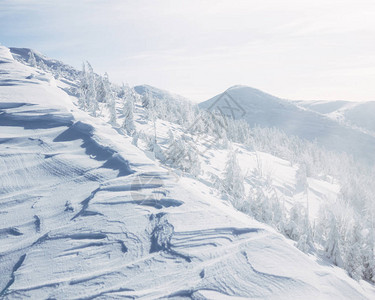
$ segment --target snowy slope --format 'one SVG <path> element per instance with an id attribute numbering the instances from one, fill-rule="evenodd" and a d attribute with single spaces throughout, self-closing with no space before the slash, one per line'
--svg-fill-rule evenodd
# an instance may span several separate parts
<path id="1" fill-rule="evenodd" d="M 170 99 L 176 101 L 188 101 L 188 99 L 187 99 L 182 96 L 172 93 L 169 92 L 149 85 L 139 85 L 134 87 L 134 89 L 139 95 L 144 96 L 145 94 L 149 94 L 151 96 L 155 99 Z"/>
<path id="2" fill-rule="evenodd" d="M 340 100 L 336 101 L 318 101 L 320 100 L 312 101 L 306 101 L 300 100 L 302 101 L 294 101 L 294 103 L 298 104 L 298 105 L 309 109 L 325 115 L 328 115 L 335 112 L 346 108 L 352 104 L 357 104 L 348 101 L 344 101 Z"/>
<path id="3" fill-rule="evenodd" d="M 240 117 L 245 119 L 251 126 L 274 127 L 283 131 L 290 135 L 294 135 L 307 140 L 312 141 L 316 140 L 319 144 L 330 150 L 341 152 L 346 152 L 363 161 L 373 164 L 375 161 L 375 137 L 364 133 L 359 130 L 343 125 L 328 117 L 314 111 L 302 108 L 292 102 L 275 97 L 255 89 L 245 86 L 234 86 L 222 94 L 216 96 L 211 99 L 201 103 L 199 107 L 206 108 L 213 106 L 220 106 L 220 100 L 224 93 L 228 94 L 245 112 Z"/>
<path id="4" fill-rule="evenodd" d="M 79 76 L 80 72 L 72 67 L 60 61 L 46 57 L 46 56 L 39 52 L 28 48 L 18 48 L 13 47 L 9 48 L 12 55 L 17 61 L 26 62 L 29 60 L 29 54 L 31 50 L 35 58 L 36 63 L 43 69 L 44 66 L 56 71 L 59 71 L 65 77 L 61 80 L 71 79 L 69 80 L 75 79 Z"/>
<path id="5" fill-rule="evenodd" d="M 375 101 L 363 102 L 333 101 L 297 101 L 296 103 L 301 106 L 309 109 L 323 114 L 331 118 L 350 125 L 364 130 L 371 134 L 375 134 Z"/>
<path id="6" fill-rule="evenodd" d="M 204 183 L 188 177 L 179 178 L 147 157 L 144 152 L 132 145 L 131 140 L 106 123 L 79 110 L 75 104 L 77 100 L 62 91 L 66 84 L 48 74 L 14 61 L 8 49 L 0 46 L 0 270 L 0 297 L 6 299 L 22 298 L 43 299 L 173 298 L 222 299 L 233 297 L 279 299 L 368 299 L 375 297 L 375 289 L 363 281 L 359 283 L 349 278 L 345 271 L 313 256 L 307 256 L 295 248 L 292 243 L 270 228 L 235 210 L 228 204 L 218 199 Z"/>

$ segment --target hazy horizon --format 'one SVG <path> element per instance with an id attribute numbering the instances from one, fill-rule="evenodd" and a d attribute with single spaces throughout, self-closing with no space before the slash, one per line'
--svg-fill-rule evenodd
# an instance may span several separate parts
<path id="1" fill-rule="evenodd" d="M 275 0 L 259 1 L 239 1 L 234 4 L 229 1 L 156 1 L 151 3 L 146 1 L 67 1 L 56 3 L 45 1 L 5 0 L 0 3 L 0 43 L 9 47 L 29 47 L 79 68 L 83 60 L 88 60 L 99 73 L 108 72 L 112 81 L 119 83 L 124 82 L 132 85 L 147 84 L 179 94 L 197 102 L 206 100 L 234 85 L 247 85 L 279 97 L 294 100 L 334 100 L 367 101 L 375 100 L 375 57 L 374 53 L 375 3 L 368 1 L 316 1 L 312 3 L 303 1 L 291 0 L 281 3 Z"/>

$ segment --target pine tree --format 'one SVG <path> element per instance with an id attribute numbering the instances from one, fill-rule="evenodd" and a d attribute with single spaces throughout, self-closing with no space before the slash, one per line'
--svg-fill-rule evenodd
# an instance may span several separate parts
<path id="1" fill-rule="evenodd" d="M 340 267 L 344 266 L 343 265 L 342 255 L 340 249 L 339 242 L 340 238 L 338 230 L 336 225 L 336 221 L 335 217 L 332 213 L 330 217 L 329 231 L 325 247 L 325 252 L 328 258 L 336 265 Z"/>
<path id="2" fill-rule="evenodd" d="M 32 67 L 37 67 L 37 64 L 35 56 L 32 50 L 30 51 L 29 52 L 28 64 Z"/>
<path id="3" fill-rule="evenodd" d="M 224 175 L 224 179 L 223 181 L 225 193 L 231 198 L 234 203 L 239 205 L 242 203 L 244 196 L 244 178 L 240 167 L 237 159 L 237 155 L 235 151 L 231 151 L 228 155 Z"/>
<path id="4" fill-rule="evenodd" d="M 110 117 L 110 118 L 109 122 L 113 125 L 115 125 L 117 120 L 116 107 L 115 96 L 112 90 L 108 75 L 107 72 L 106 74 L 105 72 L 103 81 L 105 93 L 105 101 L 109 111 Z"/>
<path id="5" fill-rule="evenodd" d="M 87 66 L 87 74 L 86 72 L 88 88 L 86 96 L 87 110 L 93 114 L 95 117 L 99 108 L 97 100 L 96 89 L 96 85 L 95 74 L 91 65 L 89 62 L 86 62 Z"/>
<path id="6" fill-rule="evenodd" d="M 96 83 L 97 91 L 97 101 L 102 103 L 106 103 L 107 101 L 107 95 L 108 91 L 107 91 L 105 86 L 104 83 L 102 76 L 99 76 L 97 79 Z"/>
<path id="7" fill-rule="evenodd" d="M 286 220 L 285 213 L 285 209 L 275 191 L 275 196 L 274 200 L 272 204 L 273 219 L 272 221 L 273 225 L 280 233 L 285 234 L 285 218 Z"/>
<path id="8" fill-rule="evenodd" d="M 347 241 L 347 247 L 345 255 L 345 267 L 349 274 L 353 279 L 357 280 L 361 279 L 363 275 L 363 271 L 362 246 L 362 242 L 361 229 L 358 222 L 355 222 L 348 234 Z"/>
<path id="9" fill-rule="evenodd" d="M 161 161 L 165 161 L 165 156 L 164 152 L 161 147 L 160 147 L 158 143 L 155 143 L 153 148 L 153 152 L 155 156 L 155 158 Z"/>
<path id="10" fill-rule="evenodd" d="M 198 150 L 195 145 L 191 143 L 186 135 L 180 137 L 175 139 L 172 138 L 173 142 L 169 146 L 165 154 L 165 158 L 164 162 L 172 167 L 177 168 L 183 171 L 191 174 L 195 176 L 199 175 L 201 171 L 201 166 L 199 157 Z"/>
<path id="11" fill-rule="evenodd" d="M 48 71 L 48 66 L 43 62 L 44 61 L 40 59 L 38 63 L 37 62 L 37 67 L 42 70 L 44 71 Z"/>
<path id="12" fill-rule="evenodd" d="M 151 98 L 152 98 L 149 92 L 146 90 L 141 99 L 142 103 L 142 105 L 144 108 L 148 108 L 148 107 L 150 103 Z"/>
<path id="13" fill-rule="evenodd" d="M 287 236 L 293 240 L 298 241 L 301 235 L 301 226 L 302 212 L 302 208 L 300 204 L 299 203 L 295 203 L 291 209 L 289 213 L 289 218 L 287 223 L 285 227 L 285 232 Z"/>
<path id="14" fill-rule="evenodd" d="M 123 82 L 122 85 L 117 95 L 118 98 L 126 99 L 130 89 L 128 85 L 125 85 Z"/>
<path id="15" fill-rule="evenodd" d="M 363 254 L 363 269 L 364 277 L 365 279 L 374 281 L 375 279 L 375 266 L 374 245 L 374 231 L 372 227 L 372 225 L 369 229 L 365 239 L 365 245 L 362 252 Z"/>
<path id="16" fill-rule="evenodd" d="M 139 136 L 140 134 L 136 132 L 133 136 L 132 143 L 134 146 L 138 147 L 138 142 Z"/>
<path id="17" fill-rule="evenodd" d="M 81 109 L 86 110 L 87 108 L 88 88 L 89 88 L 87 71 L 86 70 L 86 66 L 84 62 L 82 65 L 82 69 L 79 82 L 79 104 L 81 108 Z"/>
<path id="18" fill-rule="evenodd" d="M 58 65 L 54 73 L 54 75 L 55 79 L 59 79 L 62 75 L 62 72 L 61 67 L 62 66 Z"/>
<path id="19" fill-rule="evenodd" d="M 320 205 L 318 213 L 318 218 L 316 224 L 314 228 L 314 241 L 321 245 L 325 245 L 328 234 L 329 233 L 328 228 L 331 221 L 330 220 L 330 214 L 329 207 L 326 205 Z"/>
<path id="20" fill-rule="evenodd" d="M 79 101 L 80 107 L 84 110 L 89 111 L 92 115 L 96 116 L 97 112 L 99 108 L 97 100 L 95 74 L 91 65 L 87 62 L 83 63 L 82 70 L 80 77 L 79 90 Z"/>
<path id="21" fill-rule="evenodd" d="M 306 234 L 302 234 L 299 239 L 296 246 L 298 246 L 296 247 L 302 251 L 302 252 L 307 253 L 309 252 L 310 248 L 307 235 Z"/>
<path id="22" fill-rule="evenodd" d="M 133 109 L 134 106 L 133 101 L 129 96 L 128 99 L 124 99 L 124 104 L 123 108 L 124 120 L 122 127 L 123 128 L 126 130 L 127 134 L 131 136 L 134 134 L 135 130 L 134 118 Z"/>
<path id="23" fill-rule="evenodd" d="M 257 187 L 259 188 L 253 188 L 250 192 L 248 197 L 248 201 L 250 205 L 251 213 L 254 218 L 259 221 L 271 225 L 273 217 L 272 206 L 270 199 L 263 189 L 265 187 L 259 186 Z"/>

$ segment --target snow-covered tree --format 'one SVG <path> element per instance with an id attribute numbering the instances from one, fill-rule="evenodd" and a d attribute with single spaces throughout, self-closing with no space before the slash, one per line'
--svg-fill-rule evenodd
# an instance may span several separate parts
<path id="1" fill-rule="evenodd" d="M 375 279 L 375 266 L 374 245 L 374 231 L 372 227 L 373 226 L 371 226 L 368 231 L 368 232 L 364 241 L 364 246 L 362 250 L 363 264 L 363 274 L 365 279 L 374 281 Z"/>
<path id="2" fill-rule="evenodd" d="M 96 117 L 97 112 L 99 108 L 97 100 L 96 89 L 95 78 L 95 74 L 91 65 L 87 61 L 86 64 L 84 62 L 83 65 L 82 70 L 80 78 L 79 89 L 79 103 L 82 109 L 88 111 Z"/>
<path id="3" fill-rule="evenodd" d="M 273 198 L 274 200 L 272 203 L 272 211 L 273 213 L 272 224 L 280 233 L 285 234 L 285 230 L 286 216 L 285 209 L 283 201 L 281 201 L 275 191 L 275 197 Z"/>
<path id="4" fill-rule="evenodd" d="M 88 81 L 89 81 L 86 69 L 86 66 L 84 62 L 82 65 L 82 69 L 80 78 L 79 83 L 79 102 L 81 109 L 82 109 L 86 110 L 88 105 L 87 102 L 89 85 Z"/>
<path id="5" fill-rule="evenodd" d="M 144 91 L 146 92 L 143 94 L 141 99 L 142 105 L 144 108 L 148 108 L 151 101 L 152 101 L 152 97 L 150 93 L 148 91 Z"/>
<path id="6" fill-rule="evenodd" d="M 244 177 L 238 162 L 237 155 L 236 151 L 231 151 L 228 155 L 225 169 L 224 174 L 223 185 L 224 193 L 227 194 L 234 203 L 241 203 L 245 195 L 244 188 Z"/>
<path id="7" fill-rule="evenodd" d="M 134 146 L 138 147 L 138 142 L 140 135 L 141 134 L 136 132 L 133 136 L 132 143 Z"/>
<path id="8" fill-rule="evenodd" d="M 306 253 L 310 251 L 315 249 L 313 238 L 313 232 L 308 218 L 307 211 L 308 210 L 304 210 L 304 214 L 301 218 L 299 227 L 300 227 L 299 233 L 300 235 L 298 239 L 297 248 Z"/>
<path id="9" fill-rule="evenodd" d="M 131 136 L 134 134 L 135 130 L 134 118 L 133 111 L 133 104 L 131 100 L 126 100 L 126 107 L 124 104 L 124 121 L 122 127 L 126 130 L 127 134 Z"/>
<path id="10" fill-rule="evenodd" d="M 165 158 L 165 154 L 163 150 L 158 143 L 155 143 L 153 147 L 153 152 L 155 156 L 155 158 L 161 161 L 165 161 L 166 157 Z"/>
<path id="11" fill-rule="evenodd" d="M 200 174 L 200 154 L 193 140 L 204 135 L 205 141 L 214 141 L 215 145 L 230 146 L 232 142 L 243 144 L 247 149 L 269 153 L 289 161 L 292 166 L 297 165 L 296 180 L 296 191 L 306 196 L 306 203 L 295 204 L 289 211 L 284 207 L 280 193 L 262 166 L 258 166 L 258 174 L 246 175 L 246 181 L 250 186 L 248 196 L 244 199 L 244 179 L 237 160 L 229 155 L 223 178 L 217 175 L 210 178 L 213 187 L 217 188 L 230 200 L 236 208 L 273 227 L 297 242 L 297 247 L 306 252 L 314 248 L 314 242 L 325 249 L 327 255 L 335 264 L 345 267 L 354 278 L 362 277 L 369 280 L 374 280 L 374 240 L 370 241 L 370 217 L 375 211 L 374 203 L 375 186 L 373 182 L 375 172 L 357 164 L 347 155 L 334 153 L 320 148 L 317 144 L 289 136 L 274 128 L 251 127 L 243 120 L 222 119 L 220 115 L 215 115 L 187 102 L 156 96 L 146 91 L 141 99 L 144 110 L 144 119 L 153 126 L 153 134 L 138 134 L 134 132 L 133 107 L 128 98 L 132 90 L 127 87 L 120 88 L 110 84 L 108 76 L 100 77 L 93 73 L 91 66 L 87 65 L 83 70 L 80 82 L 81 91 L 80 104 L 82 108 L 93 113 L 98 109 L 99 102 L 105 103 L 101 108 L 107 109 L 113 124 L 116 120 L 115 99 L 124 99 L 123 114 L 125 118 L 122 125 L 129 135 L 133 135 L 133 143 L 137 145 L 138 137 L 146 143 L 146 148 L 154 153 L 156 158 L 168 165 L 194 175 Z M 308 177 L 341 184 L 341 192 L 333 208 L 323 204 L 318 214 L 318 219 L 312 228 L 309 221 L 309 198 Z M 158 118 L 180 125 L 173 131 L 169 131 L 168 149 L 164 152 L 158 143 L 156 127 Z M 358 242 L 353 243 L 350 224 L 352 224 L 354 215 L 361 215 L 362 232 Z M 137 107 L 137 113 L 143 109 Z M 211 136 L 211 140 L 205 139 Z"/>
<path id="12" fill-rule="evenodd" d="M 133 95 L 129 92 L 125 93 L 124 91 L 123 97 L 124 103 L 123 107 L 123 111 L 124 119 L 122 127 L 126 130 L 127 134 L 131 136 L 133 135 L 135 131 L 134 116 L 133 109 L 134 111 L 134 102 L 133 102 L 135 99 Z"/>
<path id="13" fill-rule="evenodd" d="M 105 101 L 109 111 L 110 117 L 109 123 L 113 124 L 112 125 L 116 124 L 117 117 L 116 108 L 115 96 L 112 90 L 108 75 L 107 72 L 106 74 L 105 72 L 103 81 L 106 93 L 105 97 Z"/>
<path id="14" fill-rule="evenodd" d="M 295 203 L 291 209 L 289 213 L 289 217 L 287 223 L 285 227 L 285 232 L 287 236 L 293 240 L 298 241 L 301 235 L 301 226 L 303 223 L 303 214 L 302 212 L 303 208 L 299 203 Z"/>
<path id="15" fill-rule="evenodd" d="M 62 75 L 62 72 L 61 67 L 59 64 L 54 71 L 54 75 L 55 79 L 59 79 Z"/>
<path id="16" fill-rule="evenodd" d="M 190 142 L 190 138 L 184 134 L 183 136 L 175 138 L 175 140 L 169 146 L 165 153 L 165 163 L 173 167 L 189 173 L 195 176 L 199 175 L 201 171 L 201 166 L 199 157 L 198 150 L 195 145 Z"/>
<path id="17" fill-rule="evenodd" d="M 33 67 L 37 67 L 37 62 L 34 54 L 32 50 L 30 52 L 29 50 L 28 64 Z"/>
<path id="18" fill-rule="evenodd" d="M 88 91 L 87 95 L 88 111 L 89 111 L 95 116 L 99 108 L 98 105 L 96 93 L 96 85 L 95 74 L 91 65 L 89 62 L 86 62 L 87 66 L 87 73 Z"/>
<path id="19" fill-rule="evenodd" d="M 129 93 L 130 88 L 129 86 L 124 84 L 123 82 L 121 86 L 121 87 L 118 92 L 117 95 L 118 98 L 125 99 L 127 98 L 127 94 Z"/>
<path id="20" fill-rule="evenodd" d="M 37 67 L 42 70 L 44 71 L 48 71 L 49 70 L 48 66 L 44 63 L 44 61 L 40 59 L 37 63 Z"/>
<path id="21" fill-rule="evenodd" d="M 267 193 L 269 192 L 265 186 L 259 186 L 255 188 L 254 187 L 251 189 L 247 198 L 251 212 L 251 214 L 257 221 L 263 222 L 267 224 L 272 225 L 273 214 L 272 205 L 272 200 L 269 198 L 273 196 Z"/>
<path id="22" fill-rule="evenodd" d="M 363 275 L 363 271 L 362 246 L 362 242 L 361 229 L 359 223 L 355 222 L 348 234 L 346 242 L 345 261 L 345 267 L 349 274 L 353 279 L 357 280 L 361 279 Z"/>
<path id="23" fill-rule="evenodd" d="M 96 85 L 97 89 L 97 101 L 102 103 L 106 103 L 107 101 L 107 96 L 109 92 L 107 88 L 104 83 L 103 77 L 101 76 L 100 75 L 97 79 Z"/>
<path id="24" fill-rule="evenodd" d="M 336 265 L 340 267 L 344 266 L 343 265 L 342 253 L 340 249 L 339 240 L 340 242 L 340 236 L 337 228 L 335 215 L 331 214 L 330 216 L 329 225 L 329 231 L 325 245 L 325 252 L 328 258 Z"/>
<path id="25" fill-rule="evenodd" d="M 306 234 L 302 234 L 299 239 L 296 246 L 297 246 L 297 248 L 301 250 L 301 251 L 306 253 L 309 252 L 310 248 L 310 246 L 308 240 L 308 236 Z"/>

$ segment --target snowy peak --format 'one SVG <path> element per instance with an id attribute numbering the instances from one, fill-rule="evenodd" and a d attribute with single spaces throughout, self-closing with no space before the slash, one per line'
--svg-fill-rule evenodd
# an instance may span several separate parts
<path id="1" fill-rule="evenodd" d="M 280 102 L 287 101 L 279 98 L 267 93 L 255 88 L 243 85 L 236 85 L 227 89 L 226 92 L 230 94 L 231 96 L 236 98 L 240 103 L 248 101 L 250 101 L 254 103 L 257 102 L 273 102 L 271 101 Z"/>
<path id="2" fill-rule="evenodd" d="M 220 108 L 222 98 L 224 94 L 229 95 L 228 102 L 224 105 L 230 105 L 237 106 L 245 112 L 241 116 L 251 127 L 258 126 L 262 127 L 279 129 L 289 135 L 293 135 L 311 141 L 316 141 L 322 146 L 330 150 L 341 152 L 345 152 L 364 162 L 375 163 L 375 137 L 348 126 L 341 124 L 325 115 L 301 106 L 296 103 L 273 96 L 256 89 L 244 86 L 234 86 L 225 91 L 225 92 L 199 104 L 200 108 L 211 109 L 216 106 Z"/>

